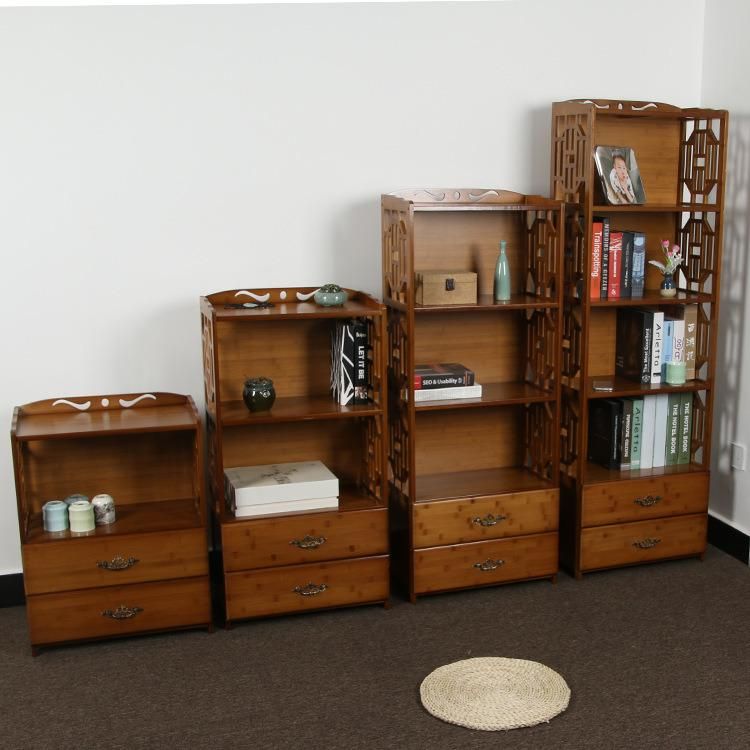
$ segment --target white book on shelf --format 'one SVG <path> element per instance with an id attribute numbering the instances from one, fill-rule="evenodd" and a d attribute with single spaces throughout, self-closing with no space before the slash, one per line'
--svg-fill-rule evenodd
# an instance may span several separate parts
<path id="1" fill-rule="evenodd" d="M 684 353 L 685 323 L 683 319 L 675 319 L 674 322 L 672 342 L 671 362 L 685 362 Z"/>
<path id="2" fill-rule="evenodd" d="M 307 461 L 254 466 L 234 467 L 225 470 L 225 487 L 229 504 L 232 508 L 276 502 L 338 497 L 339 493 L 339 480 L 321 461 Z"/>
<path id="3" fill-rule="evenodd" d="M 655 416 L 656 402 L 656 396 L 653 395 L 644 397 L 642 420 L 642 427 L 640 469 L 649 469 L 653 467 L 654 445 Z"/>
<path id="4" fill-rule="evenodd" d="M 414 397 L 415 403 L 430 401 L 459 399 L 478 398 L 482 396 L 482 387 L 479 383 L 471 386 L 461 386 L 432 389 L 420 389 L 414 391 Z"/>
<path id="5" fill-rule="evenodd" d="M 234 514 L 236 518 L 245 518 L 293 512 L 323 510 L 338 510 L 339 501 L 337 496 L 329 498 L 320 498 L 282 502 L 274 502 L 238 507 L 235 509 Z"/>
<path id="6" fill-rule="evenodd" d="M 656 404 L 654 422 L 653 463 L 654 468 L 665 466 L 666 456 L 666 442 L 668 418 L 668 406 L 669 398 L 668 394 L 659 394 L 655 396 Z"/>
<path id="7" fill-rule="evenodd" d="M 652 356 L 652 371 L 650 383 L 657 384 L 661 383 L 661 379 L 662 359 L 663 355 L 662 351 L 664 342 L 664 315 L 663 311 L 653 311 Z"/>

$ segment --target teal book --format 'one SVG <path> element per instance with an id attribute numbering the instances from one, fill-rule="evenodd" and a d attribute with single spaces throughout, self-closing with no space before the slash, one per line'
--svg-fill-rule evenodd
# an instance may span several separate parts
<path id="1" fill-rule="evenodd" d="M 682 397 L 680 417 L 680 438 L 678 460 L 678 465 L 690 464 L 691 444 L 692 410 L 692 393 L 683 393 Z"/>
<path id="2" fill-rule="evenodd" d="M 678 464 L 681 428 L 680 421 L 680 415 L 682 406 L 683 394 L 679 393 L 670 393 L 668 400 L 667 433 L 665 446 L 666 450 L 665 463 L 669 466 Z"/>
<path id="3" fill-rule="evenodd" d="M 630 460 L 630 466 L 631 470 L 636 470 L 640 469 L 641 457 L 641 443 L 643 431 L 643 399 L 633 398 L 632 403 L 631 449 Z"/>

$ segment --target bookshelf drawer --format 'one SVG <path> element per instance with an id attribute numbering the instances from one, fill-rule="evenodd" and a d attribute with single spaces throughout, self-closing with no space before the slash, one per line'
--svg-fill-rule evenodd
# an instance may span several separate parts
<path id="1" fill-rule="evenodd" d="M 708 471 L 679 475 L 672 475 L 591 485 L 584 488 L 582 506 L 582 523 L 584 527 L 642 520 L 675 515 L 706 512 L 708 507 L 709 477 Z"/>
<path id="2" fill-rule="evenodd" d="M 384 555 L 336 562 L 308 564 L 226 574 L 226 595 L 227 619 L 232 620 L 284 613 L 290 613 L 323 608 L 386 601 L 389 595 L 389 568 L 388 557 Z"/>
<path id="3" fill-rule="evenodd" d="M 72 538 L 37 544 L 23 545 L 23 563 L 25 588 L 28 595 L 135 583 L 149 581 L 208 575 L 208 554 L 205 528 L 198 528 L 184 531 L 117 536 L 101 538 Z"/>
<path id="4" fill-rule="evenodd" d="M 695 515 L 677 516 L 670 518 L 583 529 L 581 533 L 581 570 L 589 570 L 652 561 L 662 559 L 703 554 L 706 547 L 707 515 Z"/>
<path id="5" fill-rule="evenodd" d="M 478 542 L 414 551 L 414 590 L 418 594 L 532 578 L 552 577 L 558 571 L 558 533 L 549 533 L 516 537 L 490 542 Z"/>
<path id="6" fill-rule="evenodd" d="M 414 546 L 421 548 L 480 541 L 527 534 L 535 534 L 557 530 L 559 514 L 559 490 L 551 489 L 454 500 L 419 503 L 414 506 Z"/>
<path id="7" fill-rule="evenodd" d="M 29 596 L 27 600 L 27 613 L 32 645 L 47 644 L 82 639 L 106 637 L 197 625 L 209 625 L 211 620 L 209 578 L 205 577 L 155 583 L 147 583 Z"/>
<path id="8" fill-rule="evenodd" d="M 388 551 L 388 530 L 387 513 L 385 507 L 370 510 L 352 511 L 341 513 L 309 513 L 235 522 L 222 526 L 222 535 L 224 565 L 226 571 L 241 571 L 253 568 L 261 568 L 383 554 Z"/>

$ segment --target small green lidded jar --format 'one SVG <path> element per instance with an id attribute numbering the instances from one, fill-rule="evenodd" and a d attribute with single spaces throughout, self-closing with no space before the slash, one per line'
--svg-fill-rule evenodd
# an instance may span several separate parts
<path id="1" fill-rule="evenodd" d="M 339 306 L 344 304 L 348 298 L 348 293 L 337 284 L 326 284 L 316 291 L 314 295 L 314 299 L 316 303 L 322 306 Z"/>
<path id="2" fill-rule="evenodd" d="M 243 392 L 243 400 L 248 409 L 253 412 L 267 411 L 271 409 L 276 397 L 273 381 L 265 377 L 246 378 L 244 385 Z"/>

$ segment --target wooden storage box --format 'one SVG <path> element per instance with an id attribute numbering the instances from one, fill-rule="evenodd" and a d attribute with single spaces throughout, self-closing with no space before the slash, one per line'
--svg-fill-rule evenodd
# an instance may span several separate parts
<path id="1" fill-rule="evenodd" d="M 416 273 L 416 303 L 422 305 L 473 304 L 477 303 L 477 273 L 465 271 L 422 271 Z"/>

